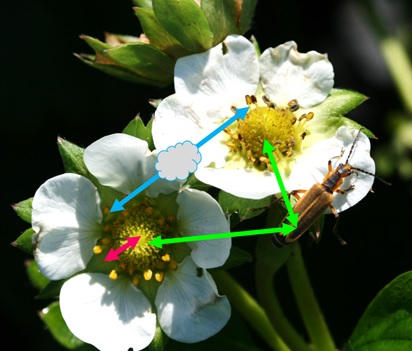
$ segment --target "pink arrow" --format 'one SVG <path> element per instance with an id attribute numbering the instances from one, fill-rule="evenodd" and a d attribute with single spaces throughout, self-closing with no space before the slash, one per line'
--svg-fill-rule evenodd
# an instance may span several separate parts
<path id="1" fill-rule="evenodd" d="M 127 243 L 123 245 L 116 250 L 110 249 L 110 250 L 105 259 L 105 261 L 119 260 L 117 259 L 119 259 L 118 255 L 130 247 L 133 249 L 135 248 L 141 237 L 139 236 L 135 236 L 137 237 L 131 237 L 126 239 L 127 241 Z"/>

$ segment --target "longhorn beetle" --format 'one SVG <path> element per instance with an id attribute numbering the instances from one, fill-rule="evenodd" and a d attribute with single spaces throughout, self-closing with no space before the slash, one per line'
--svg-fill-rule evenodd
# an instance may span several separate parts
<path id="1" fill-rule="evenodd" d="M 358 171 L 370 175 L 380 180 L 389 186 L 391 184 L 373 174 L 351 166 L 349 163 L 350 158 L 361 131 L 361 128 L 358 132 L 352 145 L 345 163 L 340 163 L 334 170 L 332 166 L 332 160 L 328 160 L 328 172 L 321 183 L 316 183 L 308 190 L 295 190 L 290 193 L 298 200 L 293 208 L 294 212 L 299 214 L 298 227 L 289 234 L 285 236 L 281 233 L 277 233 L 273 235 L 272 240 L 273 244 L 279 248 L 292 243 L 299 239 L 318 219 L 324 212 L 328 207 L 337 219 L 333 229 L 335 235 L 343 246 L 347 243 L 341 238 L 337 232 L 337 227 L 339 215 L 332 203 L 334 199 L 334 193 L 344 194 L 354 188 L 353 183 L 349 188 L 344 190 L 340 189 L 345 178 L 350 176 Z M 316 233 L 315 239 L 319 241 L 320 235 L 320 231 L 318 227 Z M 304 193 L 301 197 L 297 194 Z M 282 223 L 286 220 L 283 218 Z"/>

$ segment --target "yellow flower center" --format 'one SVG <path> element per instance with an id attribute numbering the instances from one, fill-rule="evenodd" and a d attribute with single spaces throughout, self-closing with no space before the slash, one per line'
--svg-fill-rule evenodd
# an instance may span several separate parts
<path id="1" fill-rule="evenodd" d="M 301 152 L 302 142 L 309 131 L 305 128 L 306 122 L 311 120 L 315 115 L 311 112 L 297 116 L 296 112 L 299 108 L 298 101 L 294 100 L 290 101 L 287 107 L 283 108 L 278 107 L 264 96 L 263 100 L 267 106 L 258 106 L 255 96 L 246 96 L 247 105 L 252 105 L 243 121 L 238 119 L 237 127 L 225 130 L 229 135 L 231 139 L 226 145 L 231 149 L 233 156 L 241 157 L 246 160 L 249 165 L 255 167 L 260 170 L 268 169 L 272 171 L 267 155 L 263 154 L 263 147 L 265 138 L 276 148 L 274 154 L 278 161 L 293 159 L 293 156 Z"/>
<path id="2" fill-rule="evenodd" d="M 103 247 L 107 246 L 119 253 L 118 254 L 117 268 L 111 271 L 109 275 L 110 279 L 117 279 L 119 273 L 123 272 L 129 275 L 133 284 L 137 286 L 142 280 L 150 281 L 153 277 L 158 283 L 163 281 L 165 273 L 168 269 L 177 269 L 177 263 L 172 259 L 167 247 L 167 245 L 161 249 L 148 243 L 160 234 L 163 237 L 169 237 L 175 224 L 175 217 L 172 215 L 165 216 L 151 204 L 150 200 L 146 198 L 144 203 L 136 205 L 130 209 L 126 209 L 119 214 L 115 219 L 104 221 L 103 230 L 109 234 L 101 239 L 99 244 L 95 246 L 93 250 L 96 255 L 103 251 Z M 127 239 L 137 236 L 141 237 L 140 238 L 135 248 L 127 246 Z M 105 208 L 102 212 L 109 218 L 114 215 L 109 213 L 109 208 Z"/>

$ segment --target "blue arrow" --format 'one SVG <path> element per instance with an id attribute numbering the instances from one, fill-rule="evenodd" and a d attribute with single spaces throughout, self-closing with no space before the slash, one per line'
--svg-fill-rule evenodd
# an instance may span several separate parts
<path id="1" fill-rule="evenodd" d="M 217 128 L 204 138 L 195 145 L 198 149 L 219 133 L 240 118 L 240 119 L 244 120 L 245 117 L 250 107 L 245 107 L 236 110 L 236 114 L 227 121 Z M 120 201 L 116 199 L 109 212 L 115 212 L 124 210 L 123 204 L 125 204 L 136 196 L 141 192 L 152 184 L 160 178 L 159 173 L 157 173 L 144 183 Z"/>
<path id="2" fill-rule="evenodd" d="M 123 204 L 124 205 L 125 204 L 136 196 L 141 192 L 152 184 L 160 178 L 159 173 L 157 173 L 132 192 L 127 195 L 126 197 L 121 200 L 120 201 L 116 199 L 110 210 L 110 212 L 115 212 L 124 210 Z"/>
<path id="3" fill-rule="evenodd" d="M 199 148 L 205 144 L 207 142 L 214 137 L 223 130 L 240 118 L 240 119 L 244 120 L 245 117 L 249 109 L 249 107 L 245 107 L 236 110 L 236 114 L 227 121 L 213 131 L 195 145 Z"/>

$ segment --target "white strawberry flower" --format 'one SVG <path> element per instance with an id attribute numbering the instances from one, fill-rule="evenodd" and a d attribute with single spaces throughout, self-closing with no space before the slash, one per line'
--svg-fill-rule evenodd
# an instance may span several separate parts
<path id="1" fill-rule="evenodd" d="M 333 68 L 326 55 L 314 51 L 299 53 L 295 42 L 291 41 L 274 48 L 266 49 L 259 58 L 252 43 L 241 36 L 232 35 L 227 37 L 222 43 L 206 52 L 178 59 L 175 68 L 175 93 L 162 101 L 156 110 L 152 132 L 156 148 L 160 150 L 183 140 L 190 140 L 194 145 L 235 114 L 230 107 L 241 108 L 248 104 L 250 108 L 244 120 L 236 122 L 201 147 L 202 160 L 195 174 L 200 181 L 242 198 L 259 199 L 281 192 L 267 155 L 263 154 L 263 143 L 265 138 L 276 148 L 274 155 L 287 191 L 308 189 L 316 182 L 321 182 L 326 173 L 328 160 L 341 154 L 342 148 L 349 149 L 358 131 L 344 128 L 338 104 L 345 105 L 347 96 L 338 99 L 339 91 L 333 89 L 334 79 Z M 371 188 L 373 176 L 358 172 L 355 189 L 334 203 L 339 212 L 353 205 L 364 197 Z M 369 157 L 370 145 L 363 133 L 349 163 L 353 166 L 374 174 L 374 161 Z M 355 123 L 346 120 L 348 126 L 356 128 Z M 355 180 L 351 177 L 344 184 Z"/>
<path id="2" fill-rule="evenodd" d="M 231 246 L 231 239 L 196 242 L 187 244 L 164 245 L 162 249 L 147 243 L 159 235 L 166 237 L 197 235 L 230 231 L 228 222 L 217 202 L 207 193 L 192 189 L 179 189 L 181 183 L 159 180 L 126 205 L 124 211 L 118 214 L 109 212 L 112 203 L 102 203 L 103 199 L 114 199 L 120 194 L 128 194 L 155 174 L 156 154 L 149 151 L 145 141 L 123 134 L 112 134 L 97 141 L 85 149 L 84 159 L 86 166 L 103 186 L 98 189 L 105 192 L 104 197 L 89 179 L 76 174 L 63 174 L 48 180 L 37 191 L 33 200 L 32 225 L 34 230 L 35 258 L 42 274 L 50 280 L 67 279 L 60 290 L 60 306 L 63 317 L 73 334 L 103 351 L 120 350 L 141 350 L 151 343 L 155 334 L 156 318 L 162 329 L 169 337 L 178 341 L 190 343 L 201 341 L 217 333 L 226 323 L 230 316 L 230 307 L 227 297 L 219 295 L 215 283 L 206 269 L 222 266 L 228 257 Z M 110 248 L 117 249 L 125 243 L 127 237 L 141 236 L 136 248 L 123 251 L 117 261 L 105 262 L 104 257 Z M 152 311 L 156 306 L 157 316 Z"/>

